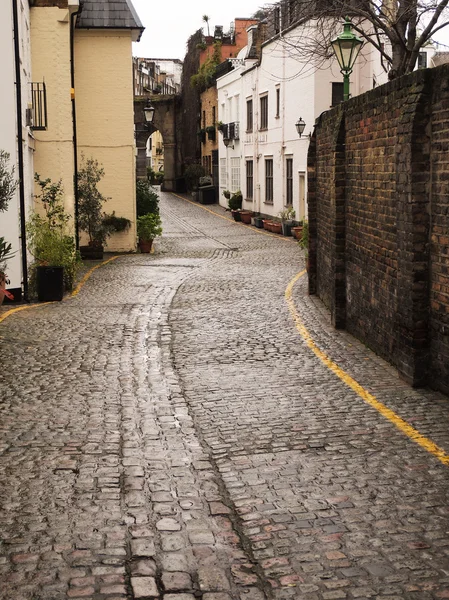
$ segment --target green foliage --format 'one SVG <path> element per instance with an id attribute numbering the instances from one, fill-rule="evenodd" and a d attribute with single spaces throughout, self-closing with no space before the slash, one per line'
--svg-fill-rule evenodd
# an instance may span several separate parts
<path id="1" fill-rule="evenodd" d="M 113 213 L 109 215 L 110 214 L 104 214 L 102 222 L 104 227 L 111 233 L 122 232 L 126 231 L 130 228 L 131 224 L 130 220 L 124 217 L 117 217 L 114 210 Z"/>
<path id="2" fill-rule="evenodd" d="M 141 180 L 137 180 L 136 185 L 136 195 L 137 217 L 150 213 L 159 213 L 159 197 L 157 193 L 149 187 L 148 182 Z"/>
<path id="3" fill-rule="evenodd" d="M 28 249 L 35 259 L 35 266 L 64 266 L 64 283 L 66 291 L 72 289 L 78 267 L 80 263 L 79 254 L 76 250 L 75 240 L 70 227 L 71 216 L 65 213 L 63 201 L 63 190 L 61 181 L 54 183 L 49 179 L 41 180 L 39 175 L 35 173 L 35 180 L 41 189 L 41 193 L 36 196 L 41 202 L 44 209 L 44 215 L 33 213 L 26 225 Z"/>
<path id="4" fill-rule="evenodd" d="M 296 214 L 296 213 L 292 206 L 289 206 L 279 212 L 279 216 L 282 222 L 289 221 L 293 220 L 295 218 Z"/>
<path id="5" fill-rule="evenodd" d="M 308 249 L 309 237 L 309 229 L 308 222 L 305 218 L 303 222 L 303 227 L 302 236 L 300 240 L 298 240 L 298 243 L 300 247 L 304 249 L 307 253 Z"/>
<path id="6" fill-rule="evenodd" d="M 6 266 L 6 262 L 16 254 L 16 252 L 11 252 L 13 246 L 5 240 L 4 237 L 0 237 L 0 274 L 5 272 Z"/>
<path id="7" fill-rule="evenodd" d="M 14 166 L 10 170 L 8 166 L 10 157 L 9 153 L 3 150 L 0 150 L 0 212 L 7 210 L 9 202 L 13 197 L 18 184 L 14 177 Z"/>
<path id="8" fill-rule="evenodd" d="M 150 183 L 150 184 L 154 185 L 158 185 L 162 184 L 164 177 L 164 172 L 162 171 L 154 171 L 149 165 L 147 168 L 147 176 Z"/>
<path id="9" fill-rule="evenodd" d="M 190 82 L 192 87 L 196 88 L 200 91 L 204 91 L 214 83 L 216 67 L 221 63 L 221 51 L 222 45 L 221 41 L 216 41 L 213 45 L 213 52 L 200 67 L 197 73 L 191 77 Z"/>
<path id="10" fill-rule="evenodd" d="M 104 226 L 103 221 L 104 215 L 102 211 L 103 204 L 108 199 L 98 190 L 98 184 L 104 176 L 104 168 L 93 158 L 86 159 L 83 155 L 81 167 L 78 172 L 78 196 L 79 200 L 78 211 L 78 223 L 80 229 L 89 235 L 89 243 L 95 245 L 103 245 L 110 233 Z"/>
<path id="11" fill-rule="evenodd" d="M 184 174 L 186 185 L 188 191 L 192 191 L 198 187 L 200 178 L 205 176 L 206 172 L 203 166 L 198 164 L 191 164 L 186 167 Z"/>
<path id="12" fill-rule="evenodd" d="M 137 220 L 137 232 L 138 236 L 141 241 L 149 241 L 162 234 L 162 230 L 161 221 L 160 215 L 156 213 L 149 213 L 138 217 Z"/>
<path id="13" fill-rule="evenodd" d="M 228 206 L 230 210 L 240 210 L 242 207 L 243 196 L 240 190 L 232 194 L 228 201 Z"/>
<path id="14" fill-rule="evenodd" d="M 231 197 L 231 192 L 228 190 L 223 190 L 223 195 L 228 201 Z"/>

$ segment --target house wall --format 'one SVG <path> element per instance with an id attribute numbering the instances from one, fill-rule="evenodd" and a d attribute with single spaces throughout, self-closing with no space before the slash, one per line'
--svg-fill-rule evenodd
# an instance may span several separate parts
<path id="1" fill-rule="evenodd" d="M 17 117 L 15 78 L 15 67 L 13 29 L 12 2 L 1 2 L 0 7 L 0 76 L 2 83 L 2 91 L 0 95 L 0 149 L 7 151 L 10 155 L 9 168 L 14 167 L 18 179 Z M 30 130 L 26 125 L 26 110 L 31 100 L 30 86 L 31 76 L 30 41 L 30 14 L 28 2 L 19 3 L 18 15 L 21 59 L 22 95 L 22 142 L 24 166 L 24 180 L 26 212 L 25 218 L 28 214 L 32 200 L 33 176 L 33 155 L 34 141 Z M 0 214 L 0 236 L 4 237 L 6 241 L 12 244 L 12 251 L 16 253 L 14 257 L 7 262 L 7 275 L 10 280 L 9 289 L 17 289 L 21 288 L 23 278 L 22 273 L 19 208 L 19 189 L 9 204 L 8 210 Z"/>
<path id="2" fill-rule="evenodd" d="M 401 375 L 414 386 L 430 384 L 447 392 L 449 388 L 449 212 L 447 176 L 448 168 L 447 154 L 449 90 L 447 86 L 449 65 L 433 69 L 421 70 L 352 99 L 324 115 L 317 127 L 309 154 L 310 183 L 309 206 L 309 284 L 311 293 L 317 293 L 329 308 L 335 325 L 346 328 L 398 368 Z"/>
<path id="3" fill-rule="evenodd" d="M 117 216 L 129 218 L 133 224 L 129 231 L 113 235 L 108 241 L 107 249 L 111 251 L 134 251 L 136 247 L 135 167 L 134 117 L 132 69 L 131 32 L 123 30 L 75 30 L 75 79 L 79 157 L 93 158 L 103 165 L 106 174 L 99 187 L 108 200 L 103 209 L 108 213 L 115 211 Z"/>
<path id="4" fill-rule="evenodd" d="M 308 134 L 312 131 L 316 119 L 332 105 L 332 82 L 343 82 L 336 60 L 328 61 L 319 69 L 302 62 L 292 49 L 301 35 L 302 26 L 287 31 L 282 39 L 278 36 L 263 44 L 260 62 L 249 61 L 217 80 L 219 112 L 219 119 L 225 123 L 236 120 L 240 121 L 240 140 L 234 142 L 234 149 L 225 149 L 221 139 L 219 147 L 220 161 L 226 160 L 227 177 L 220 180 L 220 189 L 231 188 L 230 181 L 231 157 L 241 156 L 241 188 L 244 194 L 243 207 L 266 215 L 277 216 L 287 206 L 286 159 L 293 160 L 293 206 L 297 219 L 305 218 L 307 211 L 306 203 Z M 351 80 L 351 93 L 356 96 L 372 87 L 374 65 L 370 50 L 366 48 L 356 63 Z M 245 197 L 246 181 L 246 160 L 253 160 L 254 180 L 253 200 Z M 273 202 L 266 200 L 266 160 L 273 160 Z M 268 127 L 261 130 L 260 98 L 268 95 Z M 246 103 L 251 97 L 253 102 L 253 131 L 249 133 L 246 121 Z M 295 125 L 300 117 L 307 123 L 303 137 L 299 138 Z M 236 114 L 237 95 L 239 108 Z M 277 104 L 277 94 L 279 94 L 279 108 Z M 221 203 L 227 202 L 221 197 Z"/>
<path id="5" fill-rule="evenodd" d="M 74 183 L 73 136 L 70 63 L 70 24 L 69 11 L 65 8 L 37 6 L 31 10 L 31 35 L 33 80 L 41 82 L 45 80 L 47 92 L 48 130 L 34 132 L 36 150 L 34 167 L 36 172 L 44 179 L 49 178 L 56 182 L 61 179 L 64 189 L 66 210 L 73 214 L 74 206 Z"/>

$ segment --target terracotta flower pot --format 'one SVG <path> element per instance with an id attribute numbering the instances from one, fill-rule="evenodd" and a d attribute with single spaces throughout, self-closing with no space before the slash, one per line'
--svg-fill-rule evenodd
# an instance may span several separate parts
<path id="1" fill-rule="evenodd" d="M 153 240 L 140 240 L 139 243 L 139 248 L 141 253 L 150 253 L 152 248 Z"/>
<path id="2" fill-rule="evenodd" d="M 282 234 L 282 224 L 279 222 L 272 222 L 271 227 L 271 231 L 274 233 L 278 234 Z"/>
<path id="3" fill-rule="evenodd" d="M 250 211 L 241 211 L 240 214 L 241 218 L 241 222 L 245 224 L 251 224 L 252 212 Z"/>
<path id="4" fill-rule="evenodd" d="M 271 227 L 272 223 L 271 221 L 267 219 L 263 219 L 263 228 L 268 231 L 271 231 Z"/>
<path id="5" fill-rule="evenodd" d="M 299 227 L 292 227 L 291 230 L 294 237 L 298 240 L 300 240 L 302 237 L 303 227 L 301 226 L 297 226 Z"/>

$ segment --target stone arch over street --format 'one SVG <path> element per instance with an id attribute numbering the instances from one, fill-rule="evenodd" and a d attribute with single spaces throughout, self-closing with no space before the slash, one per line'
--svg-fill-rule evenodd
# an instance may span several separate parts
<path id="1" fill-rule="evenodd" d="M 164 156 L 164 181 L 162 187 L 163 191 L 177 191 L 179 186 L 178 182 L 181 174 L 180 140 L 179 109 L 179 97 L 172 95 L 148 95 L 135 97 L 134 104 L 134 120 L 136 136 L 137 157 L 136 162 L 136 174 L 138 179 L 146 179 L 147 175 L 146 164 L 146 146 L 149 136 L 158 129 L 163 136 Z M 149 98 L 155 108 L 154 119 L 151 125 L 145 123 L 144 108 Z"/>

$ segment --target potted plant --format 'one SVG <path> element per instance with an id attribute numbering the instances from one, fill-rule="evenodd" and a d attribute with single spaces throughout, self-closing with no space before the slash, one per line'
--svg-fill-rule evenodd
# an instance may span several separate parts
<path id="1" fill-rule="evenodd" d="M 9 202 L 13 197 L 17 187 L 18 182 L 14 179 L 14 166 L 10 169 L 8 165 L 10 156 L 6 151 L 0 150 L 0 213 L 7 210 Z M 11 251 L 13 246 L 0 236 L 0 304 L 3 303 L 5 296 L 12 301 L 14 298 L 11 293 L 6 290 L 6 286 L 9 282 L 6 273 L 6 262 L 16 254 Z"/>
<path id="2" fill-rule="evenodd" d="M 53 183 L 50 179 L 41 180 L 39 175 L 35 173 L 35 180 L 41 191 L 36 197 L 43 204 L 44 214 L 33 213 L 26 224 L 28 249 L 35 259 L 33 267 L 37 289 L 38 301 L 61 301 L 65 290 L 72 289 L 80 259 L 76 248 L 74 236 L 70 225 L 71 217 L 65 213 L 62 182 Z"/>
<path id="3" fill-rule="evenodd" d="M 223 192 L 222 192 L 224 197 L 229 201 L 229 200 L 231 197 L 231 192 L 228 190 L 223 190 Z"/>
<path id="4" fill-rule="evenodd" d="M 218 121 L 216 124 L 217 129 L 220 133 L 224 133 L 223 132 L 225 126 L 223 122 L 222 121 Z"/>
<path id="5" fill-rule="evenodd" d="M 184 174 L 187 189 L 193 196 L 196 200 L 196 196 L 199 185 L 200 178 L 205 176 L 206 172 L 203 166 L 197 163 L 189 164 L 185 169 Z"/>
<path id="6" fill-rule="evenodd" d="M 281 220 L 282 228 L 282 232 L 284 236 L 291 236 L 292 234 L 291 229 L 293 225 L 293 221 L 296 215 L 295 211 L 291 205 L 279 212 L 279 216 Z"/>
<path id="7" fill-rule="evenodd" d="M 6 285 L 9 284 L 9 281 L 6 274 L 6 262 L 16 254 L 11 251 L 12 247 L 3 237 L 0 237 L 0 306 L 3 302 L 5 297 L 13 301 L 14 296 L 6 290 Z"/>
<path id="8" fill-rule="evenodd" d="M 302 238 L 303 232 L 303 223 L 301 220 L 298 225 L 291 227 L 291 230 L 292 234 L 295 238 L 295 239 L 299 240 Z"/>
<path id="9" fill-rule="evenodd" d="M 255 227 L 259 228 L 263 228 L 263 218 L 260 214 L 256 214 L 256 215 L 252 217 L 252 222 Z"/>
<path id="10" fill-rule="evenodd" d="M 142 253 L 149 253 L 151 250 L 154 238 L 162 234 L 161 217 L 156 213 L 148 213 L 137 218 L 137 232 L 139 239 L 139 248 Z"/>
<path id="11" fill-rule="evenodd" d="M 104 169 L 94 158 L 86 159 L 83 155 L 81 167 L 78 172 L 78 222 L 80 230 L 86 233 L 88 237 L 88 244 L 80 247 L 81 256 L 83 259 L 102 260 L 104 251 L 104 244 L 109 236 L 118 231 L 123 231 L 129 228 L 131 223 L 128 219 L 116 216 L 114 211 L 111 216 L 103 212 L 102 208 L 107 199 L 98 188 L 98 184 L 104 176 Z"/>
<path id="12" fill-rule="evenodd" d="M 215 125 L 211 125 L 206 127 L 206 131 L 208 140 L 213 141 L 217 140 L 216 139 L 216 130 Z"/>
<path id="13" fill-rule="evenodd" d="M 240 212 L 241 222 L 245 224 L 251 224 L 251 221 L 253 216 L 253 212 L 249 210 L 241 210 Z"/>
<path id="14" fill-rule="evenodd" d="M 151 189 L 147 181 L 140 179 L 136 180 L 136 211 L 138 217 L 150 213 L 159 213 L 159 197 L 155 190 Z"/>

